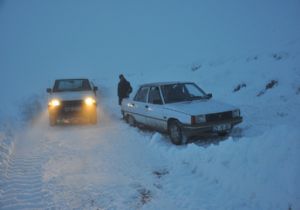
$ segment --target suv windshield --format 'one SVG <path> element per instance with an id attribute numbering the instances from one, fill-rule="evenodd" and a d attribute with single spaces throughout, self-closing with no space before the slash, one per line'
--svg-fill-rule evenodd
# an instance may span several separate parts
<path id="1" fill-rule="evenodd" d="M 165 101 L 165 103 L 173 103 L 178 102 L 195 100 L 204 99 L 208 98 L 205 92 L 195 84 L 193 83 L 173 83 L 175 84 L 170 84 L 161 86 L 162 93 Z"/>
<path id="2" fill-rule="evenodd" d="M 86 79 L 68 79 L 66 80 L 56 80 L 54 85 L 53 92 L 74 91 L 87 91 L 91 90 L 91 87 L 88 80 Z"/>

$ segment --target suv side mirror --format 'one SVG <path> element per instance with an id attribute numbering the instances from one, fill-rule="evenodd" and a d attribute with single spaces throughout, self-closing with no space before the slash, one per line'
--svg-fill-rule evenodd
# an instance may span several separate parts
<path id="1" fill-rule="evenodd" d="M 93 90 L 96 91 L 98 90 L 98 87 L 96 86 L 94 86 Z"/>
<path id="2" fill-rule="evenodd" d="M 209 93 L 206 95 L 208 99 L 212 98 L 212 93 Z"/>
<path id="3" fill-rule="evenodd" d="M 48 88 L 46 89 L 47 93 L 51 93 L 52 92 L 51 88 Z"/>

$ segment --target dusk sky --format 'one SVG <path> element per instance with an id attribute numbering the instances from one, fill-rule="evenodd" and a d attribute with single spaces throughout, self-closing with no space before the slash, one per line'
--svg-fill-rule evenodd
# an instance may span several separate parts
<path id="1" fill-rule="evenodd" d="M 2 80 L 0 87 L 0 95 L 6 97 L 8 101 L 17 99 L 10 95 L 17 92 L 19 96 L 25 96 L 35 92 L 41 92 L 57 78 L 82 76 L 91 77 L 100 77 L 115 72 L 116 80 L 119 73 L 129 74 L 137 71 L 149 73 L 154 70 L 169 71 L 173 69 L 212 59 L 251 54 L 262 47 L 273 50 L 291 40 L 299 39 L 300 25 L 298 21 L 300 4 L 298 0 L 291 0 L 285 1 L 286 8 L 281 7 L 282 3 L 278 0 L 272 1 L 247 1 L 243 4 L 238 4 L 235 0 L 225 1 L 208 0 L 204 1 L 159 0 L 147 1 L 91 0 L 87 1 L 77 0 L 50 1 L 42 0 L 0 0 L 0 72 Z M 7 95 L 6 87 L 16 87 Z M 36 91 L 37 86 L 42 89 Z M 30 86 L 34 83 L 35 87 Z"/>

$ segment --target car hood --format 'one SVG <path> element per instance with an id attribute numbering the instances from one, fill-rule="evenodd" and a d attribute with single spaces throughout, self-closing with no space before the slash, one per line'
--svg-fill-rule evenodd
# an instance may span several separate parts
<path id="1" fill-rule="evenodd" d="M 167 109 L 179 112 L 190 115 L 197 115 L 215 113 L 224 112 L 233 110 L 238 108 L 231 105 L 213 100 L 214 99 L 209 99 L 211 100 L 197 100 L 181 102 L 169 104 L 166 104 L 165 107 Z"/>
<path id="2" fill-rule="evenodd" d="M 52 99 L 54 98 L 62 100 L 81 100 L 87 97 L 94 97 L 95 99 L 95 95 L 93 91 L 70 91 L 66 92 L 57 92 L 50 94 L 50 97 L 48 98 Z"/>

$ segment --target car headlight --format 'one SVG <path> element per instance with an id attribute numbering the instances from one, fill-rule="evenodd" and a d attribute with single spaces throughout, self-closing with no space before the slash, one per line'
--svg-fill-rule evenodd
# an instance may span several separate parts
<path id="1" fill-rule="evenodd" d="M 87 97 L 87 99 L 86 97 L 84 101 L 86 105 L 90 106 L 96 104 L 96 100 L 95 99 L 91 97 Z"/>
<path id="2" fill-rule="evenodd" d="M 202 123 L 206 122 L 206 116 L 204 115 L 198 115 L 196 116 L 192 116 L 191 119 L 191 123 L 193 124 Z"/>
<path id="3" fill-rule="evenodd" d="M 52 107 L 55 107 L 60 106 L 61 103 L 60 100 L 56 99 L 52 99 L 49 103 L 48 105 Z"/>
<path id="4" fill-rule="evenodd" d="M 197 116 L 196 117 L 196 123 L 201 123 L 206 122 L 206 116 L 204 115 L 199 115 Z"/>
<path id="5" fill-rule="evenodd" d="M 232 117 L 235 118 L 240 116 L 240 110 L 238 109 L 234 110 L 232 112 Z"/>

